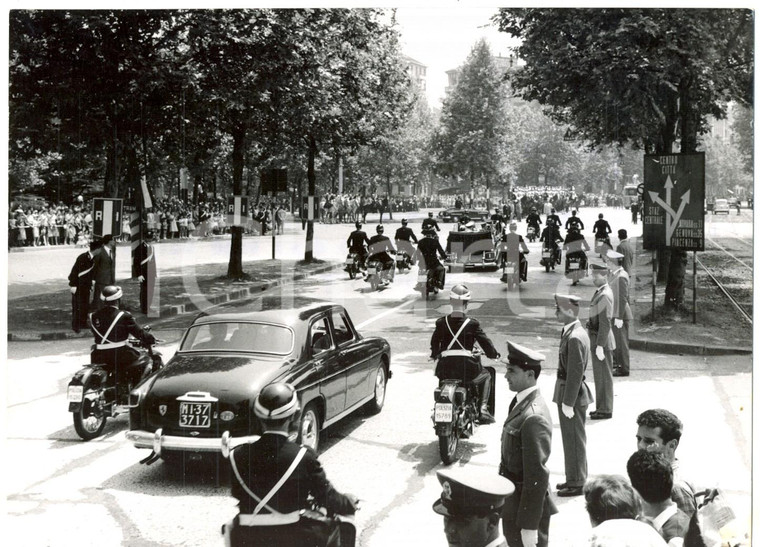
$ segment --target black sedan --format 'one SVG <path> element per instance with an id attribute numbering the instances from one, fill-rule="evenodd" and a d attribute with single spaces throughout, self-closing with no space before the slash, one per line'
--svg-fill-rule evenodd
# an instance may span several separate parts
<path id="1" fill-rule="evenodd" d="M 289 382 L 297 389 L 302 412 L 297 441 L 317 450 L 322 429 L 363 407 L 371 413 L 378 413 L 383 407 L 387 381 L 391 376 L 389 343 L 380 337 L 364 338 L 355 328 L 346 310 L 338 304 L 302 299 L 288 304 L 280 301 L 276 307 L 262 311 L 232 311 L 199 316 L 185 332 L 175 355 L 159 372 L 133 390 L 130 396 L 130 430 L 126 437 L 138 448 L 150 448 L 158 456 L 169 462 L 206 453 L 221 453 L 223 444 L 231 437 L 241 443 L 261 433 L 260 425 L 253 412 L 252 403 L 262 387 L 276 381 Z"/>
<path id="2" fill-rule="evenodd" d="M 486 221 L 490 218 L 488 212 L 483 210 L 467 209 L 446 209 L 438 213 L 438 216 L 442 222 L 449 223 L 457 223 L 462 216 L 465 215 L 472 221 L 478 222 L 482 222 Z"/>

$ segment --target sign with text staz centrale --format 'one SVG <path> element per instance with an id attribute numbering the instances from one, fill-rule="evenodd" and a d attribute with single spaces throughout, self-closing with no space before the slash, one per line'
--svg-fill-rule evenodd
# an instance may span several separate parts
<path id="1" fill-rule="evenodd" d="M 648 250 L 663 248 L 675 249 L 687 251 L 704 251 L 705 178 L 705 153 L 692 153 L 690 154 L 662 154 L 644 155 L 644 190 L 643 247 Z"/>

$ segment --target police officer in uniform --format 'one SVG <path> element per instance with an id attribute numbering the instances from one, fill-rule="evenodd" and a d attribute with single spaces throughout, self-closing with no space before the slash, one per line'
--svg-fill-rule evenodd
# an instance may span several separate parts
<path id="1" fill-rule="evenodd" d="M 397 248 L 400 251 L 404 251 L 412 260 L 412 264 L 414 264 L 414 253 L 415 249 L 411 242 L 412 240 L 416 244 L 418 244 L 418 240 L 412 229 L 408 227 L 408 220 L 404 217 L 401 221 L 401 227 L 397 229 L 394 237 Z"/>
<path id="2" fill-rule="evenodd" d="M 347 244 L 350 253 L 355 253 L 359 255 L 360 263 L 359 267 L 362 269 L 366 269 L 367 245 L 369 245 L 370 241 L 366 234 L 362 229 L 362 223 L 357 221 L 355 224 L 355 230 L 351 232 L 347 240 Z"/>
<path id="3" fill-rule="evenodd" d="M 89 251 L 81 254 L 77 258 L 68 278 L 70 289 L 72 296 L 72 329 L 75 333 L 79 333 L 82 328 L 86 329 L 90 298 L 93 282 L 93 269 L 94 265 L 93 258 L 95 253 L 102 243 L 99 241 L 92 241 L 89 245 Z"/>
<path id="4" fill-rule="evenodd" d="M 527 260 L 524 255 L 529 254 L 529 250 L 522 236 L 517 233 L 517 223 L 513 221 L 509 226 L 509 233 L 502 239 L 497 247 L 497 253 L 500 257 L 501 261 L 511 262 L 519 265 L 519 270 L 521 281 L 527 281 L 527 275 L 528 267 Z"/>
<path id="5" fill-rule="evenodd" d="M 151 361 L 141 358 L 142 354 L 127 343 L 129 335 L 139 339 L 143 345 L 152 345 L 156 343 L 154 336 L 140 327 L 129 312 L 118 308 L 123 294 L 120 286 L 108 285 L 102 290 L 101 297 L 104 306 L 90 315 L 90 327 L 95 339 L 95 343 L 91 356 L 91 362 L 102 364 L 113 368 L 116 372 L 117 384 L 121 386 L 135 386 L 142 376 L 146 366 Z"/>
<path id="6" fill-rule="evenodd" d="M 299 521 L 299 511 L 311 508 L 309 498 L 332 514 L 353 515 L 358 507 L 358 498 L 340 493 L 331 485 L 314 451 L 289 440 L 289 436 L 300 420 L 300 409 L 296 390 L 290 384 L 274 383 L 264 387 L 254 401 L 253 412 L 262 423 L 263 433 L 258 441 L 233 448 L 230 458 L 233 475 L 231 479 L 231 493 L 238 501 L 239 515 L 234 519 L 230 534 L 232 545 L 276 545 L 280 547 L 312 547 L 316 541 L 307 524 Z"/>
<path id="7" fill-rule="evenodd" d="M 437 221 L 433 216 L 433 212 L 428 212 L 428 218 L 424 219 L 422 223 L 422 230 L 423 232 L 428 229 L 433 229 L 437 232 L 440 232 L 440 228 L 438 225 Z"/>
<path id="8" fill-rule="evenodd" d="M 502 515 L 504 534 L 510 547 L 525 547 L 548 546 L 550 516 L 558 512 L 549 492 L 549 470 L 546 464 L 551 452 L 552 422 L 549 410 L 537 387 L 537 378 L 541 371 L 541 362 L 545 359 L 543 355 L 512 342 L 508 342 L 507 375 L 508 388 L 516 394 L 510 405 L 508 416 L 503 427 L 501 441 L 501 461 L 498 473 L 515 484 L 515 493 L 507 499 Z"/>
<path id="9" fill-rule="evenodd" d="M 115 273 L 116 255 L 115 242 L 112 235 L 109 234 L 103 237 L 100 248 L 93 256 L 93 278 L 95 282 L 92 305 L 92 309 L 97 310 L 102 306 L 101 294 L 106 286 L 115 284 Z"/>
<path id="10" fill-rule="evenodd" d="M 561 221 L 559 217 L 556 213 L 556 212 L 555 208 L 551 208 L 551 212 L 547 215 L 546 219 L 547 225 L 551 219 L 554 222 L 558 228 L 561 226 Z"/>
<path id="11" fill-rule="evenodd" d="M 442 260 L 446 260 L 447 256 L 436 236 L 435 230 L 430 228 L 423 231 L 423 239 L 419 241 L 416 253 L 423 258 L 419 268 L 433 270 L 437 280 L 436 286 L 433 288 L 433 292 L 437 294 L 439 290 L 443 289 L 445 282 L 445 276 L 446 272 L 445 268 L 438 259 L 439 255 Z"/>
<path id="12" fill-rule="evenodd" d="M 625 255 L 610 249 L 607 253 L 608 262 L 610 266 L 610 271 L 608 277 L 608 282 L 613 294 L 613 319 L 612 330 L 615 342 L 615 348 L 613 352 L 613 376 L 628 376 L 630 372 L 629 337 L 629 325 L 633 318 L 632 312 L 629 301 L 629 295 L 630 279 L 628 274 L 621 265 Z"/>
<path id="13" fill-rule="evenodd" d="M 494 423 L 495 420 L 487 407 L 491 388 L 491 374 L 470 354 L 476 341 L 487 356 L 493 360 L 500 357 L 493 344 L 481 328 L 478 320 L 467 316 L 467 307 L 471 297 L 471 291 L 463 284 L 457 284 L 450 289 L 451 314 L 438 319 L 431 340 L 431 358 L 438 360 L 435 375 L 440 379 L 448 378 L 460 379 L 466 383 L 471 383 L 477 386 L 480 398 L 479 405 L 480 412 L 479 423 L 484 424 Z"/>
<path id="14" fill-rule="evenodd" d="M 498 475 L 492 471 L 476 468 L 452 468 L 437 470 L 436 475 L 442 487 L 441 497 L 433 504 L 433 511 L 444 517 L 444 532 L 450 546 L 485 547 L 507 547 L 507 543 L 501 533 L 501 511 L 506 500 L 515 490 L 514 485 L 507 479 Z"/>
<path id="15" fill-rule="evenodd" d="M 572 227 L 577 227 L 582 231 L 585 227 L 583 223 L 580 218 L 576 216 L 578 211 L 572 209 L 571 216 L 567 220 L 565 224 L 565 229 L 568 230 Z"/>
<path id="16" fill-rule="evenodd" d="M 591 264 L 593 284 L 598 288 L 590 300 L 589 317 L 586 327 L 589 334 L 592 353 L 592 359 L 596 405 L 596 410 L 589 412 L 590 419 L 608 419 L 612 417 L 613 405 L 613 377 L 612 362 L 615 343 L 612 327 L 614 304 L 613 292 L 607 281 L 608 268 L 606 264 L 596 262 Z"/>
<path id="17" fill-rule="evenodd" d="M 148 231 L 145 235 L 145 239 L 138 245 L 133 256 L 132 272 L 137 272 L 137 277 L 140 284 L 140 308 L 142 313 L 148 315 L 149 311 L 155 311 L 155 308 L 152 309 L 153 298 L 157 274 L 157 270 L 154 249 L 152 244 L 153 238 L 153 231 Z"/>
<path id="18" fill-rule="evenodd" d="M 557 485 L 557 496 L 568 497 L 581 495 L 588 475 L 586 451 L 586 434 L 585 425 L 588 406 L 593 400 L 590 390 L 585 381 L 585 371 L 591 354 L 589 336 L 578 319 L 580 298 L 576 296 L 555 294 L 556 312 L 557 317 L 563 324 L 559 347 L 558 368 L 553 400 L 557 405 L 563 446 L 565 475 L 566 481 Z"/>
<path id="19" fill-rule="evenodd" d="M 369 260 L 377 260 L 381 262 L 384 270 L 390 270 L 389 282 L 393 282 L 395 271 L 395 261 L 388 253 L 395 254 L 396 250 L 388 237 L 384 235 L 384 226 L 380 223 L 376 228 L 376 235 L 369 239 L 369 246 L 368 250 L 369 256 Z"/>

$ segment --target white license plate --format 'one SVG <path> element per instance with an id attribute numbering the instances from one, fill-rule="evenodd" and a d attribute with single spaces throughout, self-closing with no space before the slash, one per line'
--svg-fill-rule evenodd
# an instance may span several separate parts
<path id="1" fill-rule="evenodd" d="M 191 428 L 210 428 L 211 422 L 211 403 L 199 403 L 181 402 L 179 409 L 179 426 Z"/>
<path id="2" fill-rule="evenodd" d="M 434 418 L 436 422 L 450 422 L 453 417 L 453 404 L 449 403 L 437 403 L 435 406 Z"/>
<path id="3" fill-rule="evenodd" d="M 67 395 L 67 402 L 81 402 L 83 398 L 83 394 L 84 388 L 80 385 L 76 385 L 72 386 L 68 386 Z"/>
<path id="4" fill-rule="evenodd" d="M 542 257 L 545 258 L 550 258 L 551 256 L 551 251 L 543 251 L 542 253 Z"/>
<path id="5" fill-rule="evenodd" d="M 569 269 L 572 270 L 577 270 L 580 268 L 580 264 L 576 262 L 570 262 L 569 265 Z"/>
<path id="6" fill-rule="evenodd" d="M 427 275 L 425 274 L 420 274 L 417 279 L 418 283 L 426 283 L 427 281 Z"/>
<path id="7" fill-rule="evenodd" d="M 507 274 L 514 274 L 516 270 L 514 266 L 507 266 L 505 271 L 506 271 Z"/>

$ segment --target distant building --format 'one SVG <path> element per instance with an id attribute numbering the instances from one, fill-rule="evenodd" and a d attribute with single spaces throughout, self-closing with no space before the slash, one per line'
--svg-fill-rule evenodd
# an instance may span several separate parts
<path id="1" fill-rule="evenodd" d="M 426 76 L 427 66 L 408 56 L 404 55 L 403 58 L 406 64 L 408 72 L 411 78 L 418 86 L 422 91 L 426 90 Z"/>

